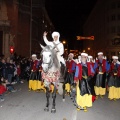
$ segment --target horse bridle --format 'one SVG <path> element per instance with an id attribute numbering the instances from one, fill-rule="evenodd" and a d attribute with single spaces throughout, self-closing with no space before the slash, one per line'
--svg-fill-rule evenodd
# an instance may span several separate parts
<path id="1" fill-rule="evenodd" d="M 44 63 L 46 62 L 42 61 L 42 64 L 48 64 L 48 70 L 52 67 L 53 63 L 53 62 L 52 58 L 49 63 Z M 42 50 L 41 53 L 41 57 L 43 52 L 44 51 L 48 51 L 46 50 Z M 53 56 L 52 55 L 52 57 L 53 57 Z"/>
<path id="2" fill-rule="evenodd" d="M 42 64 L 48 64 L 48 69 L 50 69 L 51 68 L 53 64 L 53 60 L 52 61 L 51 59 L 49 63 L 44 63 L 46 62 L 42 61 Z"/>

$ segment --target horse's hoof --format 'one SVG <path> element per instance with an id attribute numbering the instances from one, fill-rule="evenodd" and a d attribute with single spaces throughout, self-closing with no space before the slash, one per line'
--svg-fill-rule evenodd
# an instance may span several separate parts
<path id="1" fill-rule="evenodd" d="M 51 109 L 51 113 L 56 113 L 56 109 Z"/>
<path id="2" fill-rule="evenodd" d="M 71 101 L 72 99 L 74 98 L 70 96 Z"/>
<path id="3" fill-rule="evenodd" d="M 63 99 L 63 102 L 65 102 L 65 99 Z"/>
<path id="4" fill-rule="evenodd" d="M 49 108 L 47 106 L 44 110 L 44 111 L 48 112 L 49 110 Z"/>

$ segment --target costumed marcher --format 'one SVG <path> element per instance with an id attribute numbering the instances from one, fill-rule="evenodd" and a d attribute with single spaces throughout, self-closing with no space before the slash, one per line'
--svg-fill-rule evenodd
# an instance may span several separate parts
<path id="1" fill-rule="evenodd" d="M 87 107 L 92 107 L 92 100 L 91 89 L 88 83 L 94 75 L 94 71 L 92 65 L 91 66 L 89 62 L 87 62 L 87 60 L 88 54 L 86 53 L 81 53 L 81 63 L 77 63 L 76 65 L 76 69 L 75 73 L 74 82 L 76 82 L 77 86 L 77 93 L 76 98 L 77 108 L 78 110 L 83 109 L 85 111 L 87 111 Z"/>
<path id="2" fill-rule="evenodd" d="M 99 94 L 102 99 L 104 95 L 105 95 L 106 91 L 106 74 L 109 70 L 110 68 L 110 64 L 107 64 L 109 63 L 105 60 L 107 59 L 104 59 L 103 52 L 99 52 L 98 54 L 98 58 L 95 63 L 94 65 L 94 69 L 96 73 L 95 88 L 94 86 L 96 97 L 97 100 L 98 98 Z"/>
<path id="3" fill-rule="evenodd" d="M 37 90 L 38 88 L 38 75 L 39 63 L 37 59 L 37 58 L 36 54 L 33 54 L 32 57 L 31 65 L 30 66 L 31 72 L 29 80 L 29 91 L 32 90 Z"/>
<path id="4" fill-rule="evenodd" d="M 88 81 L 89 85 L 90 85 L 92 97 L 92 101 L 94 102 L 96 98 L 95 89 L 94 91 L 95 81 L 95 75 L 90 79 L 92 80 Z M 93 60 L 93 56 L 89 55 L 88 58 L 90 60 L 88 60 L 90 63 L 93 68 L 94 66 L 95 60 Z"/>
<path id="5" fill-rule="evenodd" d="M 65 90 L 66 90 L 69 95 L 70 93 L 70 88 L 73 84 L 74 82 L 74 78 L 75 68 L 76 64 L 73 58 L 74 56 L 73 52 L 72 54 L 71 52 L 68 56 L 68 60 L 66 62 L 66 67 L 67 71 L 65 77 Z"/>
<path id="6" fill-rule="evenodd" d="M 94 67 L 95 59 L 94 61 L 93 56 L 89 55 L 88 57 L 90 62 L 92 66 L 93 67 Z"/>
<path id="7" fill-rule="evenodd" d="M 118 59 L 118 57 L 116 56 L 114 56 L 112 57 L 113 61 L 111 64 L 110 69 L 110 74 L 109 72 L 110 76 L 110 77 L 108 81 L 108 85 L 109 91 L 108 97 L 111 101 L 112 100 L 120 99 L 120 64 L 117 63 Z"/>

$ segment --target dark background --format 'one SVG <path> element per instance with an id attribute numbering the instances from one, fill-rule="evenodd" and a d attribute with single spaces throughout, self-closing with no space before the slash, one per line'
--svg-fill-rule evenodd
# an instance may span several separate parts
<path id="1" fill-rule="evenodd" d="M 46 0 L 46 8 L 49 16 L 54 26 L 56 31 L 60 32 L 61 38 L 62 39 L 66 39 L 68 41 L 70 49 L 75 49 L 73 45 L 74 44 L 78 44 L 80 43 L 76 42 L 76 36 L 78 35 L 82 35 L 83 33 L 83 26 L 89 15 L 97 1 L 98 0 Z M 80 44 L 82 44 L 81 42 Z"/>

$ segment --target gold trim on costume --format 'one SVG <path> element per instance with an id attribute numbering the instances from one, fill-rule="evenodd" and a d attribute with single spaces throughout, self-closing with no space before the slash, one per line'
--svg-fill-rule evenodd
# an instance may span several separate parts
<path id="1" fill-rule="evenodd" d="M 81 76 L 85 79 L 89 78 L 86 76 L 85 76 Z"/>
<path id="2" fill-rule="evenodd" d="M 114 75 L 117 75 L 117 73 L 114 73 Z"/>
<path id="3" fill-rule="evenodd" d="M 99 74 L 103 74 L 103 72 L 99 72 Z"/>

